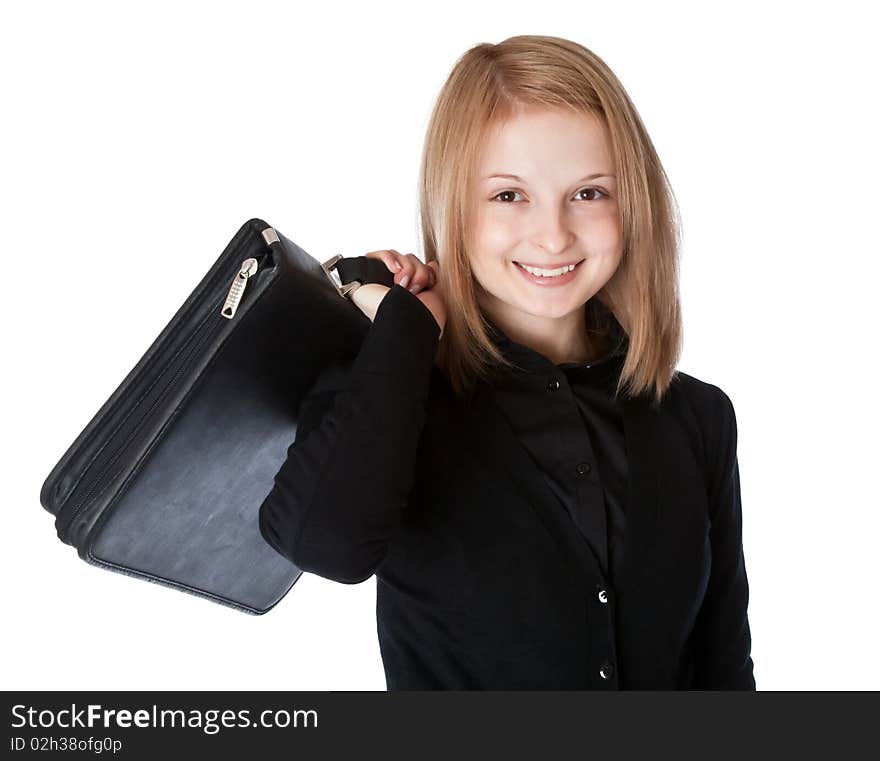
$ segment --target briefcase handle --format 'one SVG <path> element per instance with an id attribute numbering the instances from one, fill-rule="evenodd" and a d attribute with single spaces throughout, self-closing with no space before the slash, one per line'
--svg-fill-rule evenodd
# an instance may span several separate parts
<path id="1" fill-rule="evenodd" d="M 355 290 L 365 283 L 376 283 L 384 285 L 390 288 L 394 283 L 394 275 L 382 260 L 366 256 L 346 257 L 337 255 L 322 263 L 322 268 L 341 297 L 350 299 Z"/>

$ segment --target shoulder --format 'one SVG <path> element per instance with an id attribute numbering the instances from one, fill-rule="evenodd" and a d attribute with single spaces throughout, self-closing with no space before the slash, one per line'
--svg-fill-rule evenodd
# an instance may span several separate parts
<path id="1" fill-rule="evenodd" d="M 676 409 L 697 417 L 703 426 L 716 430 L 729 425 L 734 414 L 733 404 L 728 394 L 719 386 L 678 370 L 670 385 L 664 403 Z"/>
<path id="2" fill-rule="evenodd" d="M 678 370 L 663 401 L 664 408 L 669 409 L 688 431 L 700 450 L 704 470 L 713 488 L 732 467 L 736 458 L 737 442 L 737 424 L 734 404 L 726 391 L 719 386 Z"/>

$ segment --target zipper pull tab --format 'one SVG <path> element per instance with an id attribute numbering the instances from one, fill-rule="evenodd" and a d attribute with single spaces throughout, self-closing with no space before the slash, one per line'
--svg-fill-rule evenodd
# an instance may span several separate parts
<path id="1" fill-rule="evenodd" d="M 222 316 L 231 319 L 235 314 L 245 288 L 248 278 L 255 274 L 258 268 L 258 261 L 254 258 L 248 258 L 242 262 L 240 269 L 233 280 L 221 311 Z"/>

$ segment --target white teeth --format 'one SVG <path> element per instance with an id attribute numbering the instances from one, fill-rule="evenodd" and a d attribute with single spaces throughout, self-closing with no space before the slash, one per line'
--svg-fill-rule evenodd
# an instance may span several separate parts
<path id="1" fill-rule="evenodd" d="M 531 274 L 543 277 L 556 277 L 564 274 L 574 269 L 576 265 L 574 264 L 551 270 L 539 269 L 515 262 L 519 266 Z"/>

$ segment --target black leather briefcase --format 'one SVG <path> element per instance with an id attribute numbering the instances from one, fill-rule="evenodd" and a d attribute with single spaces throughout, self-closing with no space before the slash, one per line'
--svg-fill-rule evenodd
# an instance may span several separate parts
<path id="1" fill-rule="evenodd" d="M 393 284 L 393 276 L 378 258 L 336 256 L 321 263 L 261 219 L 246 222 L 140 360 L 63 455 L 43 484 L 39 501 L 54 516 L 58 538 L 77 549 L 80 557 L 90 564 L 173 587 L 252 614 L 266 613 L 290 590 L 302 572 L 267 543 L 259 532 L 258 512 L 295 437 L 299 403 L 328 363 L 356 356 L 371 322 L 345 295 L 360 281 Z"/>

